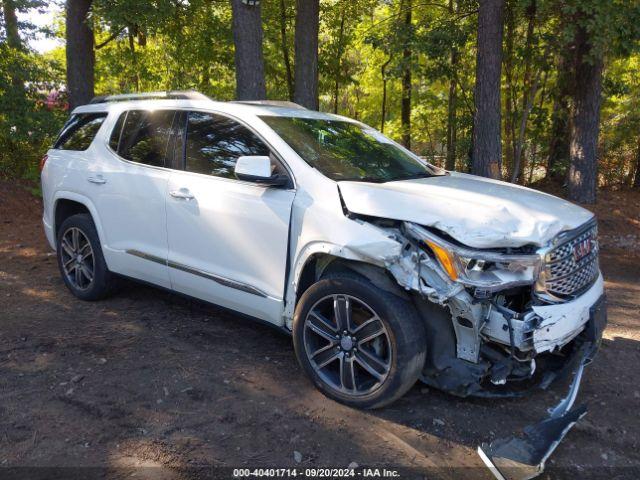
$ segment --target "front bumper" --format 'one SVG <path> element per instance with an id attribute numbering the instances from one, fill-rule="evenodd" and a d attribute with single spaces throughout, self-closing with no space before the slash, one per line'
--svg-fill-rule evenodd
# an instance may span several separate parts
<path id="1" fill-rule="evenodd" d="M 532 478 L 542 473 L 544 469 L 546 461 L 576 422 L 586 415 L 587 411 L 586 405 L 581 405 L 572 409 L 578 392 L 584 368 L 588 362 L 588 358 L 592 348 L 588 341 L 581 348 L 572 365 L 573 379 L 568 394 L 554 407 L 549 409 L 550 417 L 536 424 L 525 427 L 523 435 L 498 439 L 488 444 L 483 444 L 477 448 L 479 456 L 498 480 L 524 480 Z"/>
<path id="2" fill-rule="evenodd" d="M 548 351 L 552 351 L 567 344 L 584 330 L 592 315 L 592 310 L 595 305 L 601 303 L 604 292 L 604 280 L 600 273 L 598 277 L 589 290 L 575 300 L 560 304 L 533 306 L 532 309 L 539 318 L 539 323 L 533 332 L 532 339 L 534 351 L 538 354 Z"/>
<path id="3" fill-rule="evenodd" d="M 417 302 L 421 315 L 430 320 L 425 323 L 431 340 L 428 345 L 426 362 L 420 379 L 427 384 L 460 397 L 474 396 L 494 398 L 523 396 L 538 388 L 547 389 L 552 383 L 569 375 L 573 360 L 584 343 L 590 343 L 587 361 L 591 361 L 598 349 L 606 323 L 606 301 L 602 286 L 602 281 L 600 277 L 589 291 L 571 303 L 571 308 L 566 310 L 564 304 L 552 305 L 554 315 L 546 317 L 548 322 L 553 318 L 554 324 L 548 323 L 549 330 L 563 328 L 570 332 L 569 339 L 564 335 L 557 339 L 553 349 L 547 348 L 540 353 L 533 352 L 535 362 L 527 363 L 514 360 L 504 349 L 509 346 L 509 335 L 506 328 L 501 329 L 507 338 L 498 345 L 485 340 L 481 346 L 481 354 L 478 363 L 469 362 L 453 355 L 457 339 L 451 327 L 451 317 L 445 309 L 438 310 L 427 302 Z M 494 316 L 490 322 L 507 327 L 507 321 L 500 316 L 499 324 Z M 569 328 L 556 324 L 565 320 Z M 545 338 L 546 330 L 538 338 Z M 544 346 L 549 347 L 551 342 L 545 342 Z M 510 323 L 517 328 L 515 320 Z M 529 351 L 534 350 L 530 343 Z"/>
<path id="4" fill-rule="evenodd" d="M 607 321 L 605 296 L 601 295 L 595 303 L 590 307 L 586 327 L 579 338 L 572 357 L 563 370 L 571 373 L 573 377 L 568 393 L 558 404 L 548 410 L 550 417 L 536 424 L 525 427 L 523 435 L 504 438 L 479 446 L 477 451 L 483 461 L 498 480 L 524 480 L 532 478 L 543 472 L 546 461 L 569 431 L 587 412 L 586 404 L 573 408 L 582 378 L 584 369 L 591 361 L 598 350 Z"/>

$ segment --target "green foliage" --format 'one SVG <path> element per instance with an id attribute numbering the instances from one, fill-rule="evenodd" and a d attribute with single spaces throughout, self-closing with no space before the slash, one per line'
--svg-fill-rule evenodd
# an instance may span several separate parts
<path id="1" fill-rule="evenodd" d="M 603 132 L 600 139 L 602 182 L 606 185 L 614 185 L 621 182 L 631 184 L 634 168 L 640 167 L 637 163 L 640 155 L 640 74 L 640 53 L 636 53 L 627 58 L 618 58 L 609 65 L 605 78 L 605 101 L 602 108 L 602 127 Z"/>
<path id="2" fill-rule="evenodd" d="M 407 61 L 412 69 L 412 150 L 443 166 L 450 123 L 449 94 L 454 85 L 453 108 L 456 134 L 454 148 L 457 169 L 467 169 L 472 134 L 477 18 L 477 0 L 411 1 L 412 22 L 410 29 L 404 24 L 407 0 L 321 0 L 319 83 L 321 109 L 354 117 L 377 128 L 382 128 L 383 83 L 386 87 L 385 134 L 400 139 L 401 74 Z M 586 27 L 594 46 L 592 54 L 605 56 L 605 75 L 600 144 L 601 182 L 610 185 L 628 182 L 636 164 L 640 126 L 640 3 L 627 0 L 507 0 L 503 71 L 503 152 L 509 157 L 529 96 L 533 90 L 531 109 L 525 126 L 523 149 L 523 181 L 534 181 L 545 175 L 555 104 L 563 85 L 562 59 L 571 49 L 577 27 Z M 154 0 L 148 3 L 131 0 L 94 0 L 91 19 L 96 39 L 96 94 L 193 88 L 220 100 L 232 100 L 235 90 L 230 3 L 226 0 Z M 44 93 L 64 85 L 64 48 L 43 55 L 23 49 L 9 49 L 4 29 L 0 29 L 0 175 L 24 175 L 34 169 L 66 114 L 44 107 Z M 267 93 L 270 99 L 289 99 L 290 92 L 285 57 L 293 74 L 296 0 L 273 0 L 262 2 Z M 14 0 L 20 11 L 36 8 L 44 1 Z M 65 36 L 62 17 L 49 27 L 59 36 Z M 35 32 L 25 21 L 19 27 L 23 41 Z M 527 31 L 532 6 L 535 10 L 532 33 Z M 412 52 L 408 59 L 403 55 L 406 47 Z"/>
<path id="3" fill-rule="evenodd" d="M 11 48 L 5 43 L 0 43 L 0 177 L 22 177 L 37 178 L 38 174 L 37 168 L 39 161 L 59 129 L 66 115 L 58 110 L 48 108 L 45 103 L 46 93 L 60 85 L 62 77 L 61 65 L 51 62 L 32 52 Z"/>

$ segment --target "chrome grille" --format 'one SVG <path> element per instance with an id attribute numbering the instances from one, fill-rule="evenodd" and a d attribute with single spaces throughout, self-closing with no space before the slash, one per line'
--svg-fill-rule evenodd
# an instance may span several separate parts
<path id="1" fill-rule="evenodd" d="M 542 283 L 541 290 L 545 293 L 559 299 L 565 299 L 579 295 L 593 284 L 599 273 L 597 231 L 597 226 L 595 221 L 572 232 L 565 233 L 558 237 L 557 244 L 548 251 L 544 258 L 544 269 L 541 276 Z M 577 255 L 581 252 L 585 255 Z"/>

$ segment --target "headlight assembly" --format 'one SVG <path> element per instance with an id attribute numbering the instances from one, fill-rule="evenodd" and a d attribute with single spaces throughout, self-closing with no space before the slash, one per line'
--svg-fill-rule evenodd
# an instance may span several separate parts
<path id="1" fill-rule="evenodd" d="M 538 255 L 514 255 L 470 249 L 455 245 L 441 238 L 422 227 L 406 222 L 405 226 L 406 230 L 425 250 L 429 250 L 437 260 L 440 266 L 450 279 L 468 286 L 478 287 L 493 290 L 503 289 L 512 286 L 533 284 L 538 276 L 541 260 Z"/>

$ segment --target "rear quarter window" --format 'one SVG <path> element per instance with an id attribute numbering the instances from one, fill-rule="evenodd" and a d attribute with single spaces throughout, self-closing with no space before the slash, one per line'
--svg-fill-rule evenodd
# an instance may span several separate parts
<path id="1" fill-rule="evenodd" d="M 119 145 L 122 131 L 123 124 L 127 114 L 125 110 L 119 117 L 112 131 L 110 136 L 109 145 L 114 152 L 118 152 Z"/>
<path id="2" fill-rule="evenodd" d="M 82 151 L 88 149 L 105 119 L 107 115 L 106 111 L 98 113 L 87 113 L 73 114 L 65 124 L 58 137 L 54 145 L 53 149 Z"/>
<path id="3" fill-rule="evenodd" d="M 151 111 L 141 110 L 129 110 L 122 124 L 122 132 L 119 137 L 117 153 L 124 159 L 134 162 L 152 166 L 164 167 L 167 150 L 171 134 L 174 117 L 176 112 L 172 110 L 155 110 Z M 112 135 L 111 144 L 116 142 Z"/>

